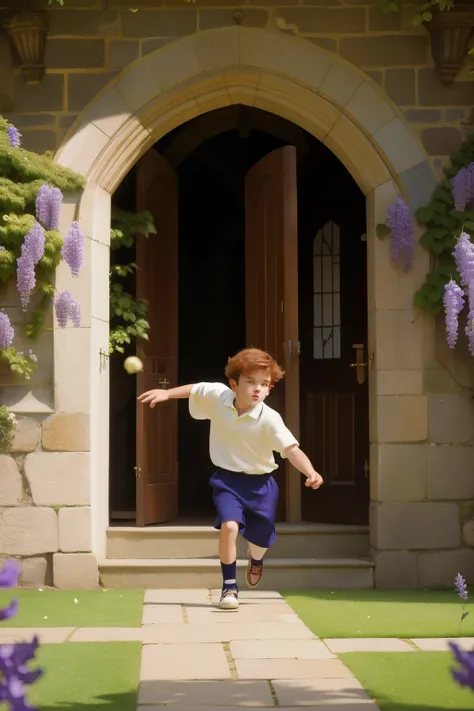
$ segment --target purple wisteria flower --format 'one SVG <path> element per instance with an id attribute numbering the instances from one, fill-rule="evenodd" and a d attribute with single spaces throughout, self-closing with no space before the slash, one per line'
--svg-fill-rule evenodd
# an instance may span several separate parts
<path id="1" fill-rule="evenodd" d="M 468 591 L 466 582 L 462 575 L 458 573 L 455 579 L 455 590 L 457 591 L 458 595 L 463 602 L 467 601 L 468 595 Z"/>
<path id="2" fill-rule="evenodd" d="M 62 204 L 63 196 L 60 189 L 44 183 L 38 191 L 36 198 L 36 218 L 49 230 L 57 230 L 59 226 L 60 213 Z"/>
<path id="3" fill-rule="evenodd" d="M 45 239 L 45 235 L 43 227 L 39 223 L 35 221 L 34 225 L 26 236 L 22 246 L 22 255 L 30 258 L 34 265 L 36 265 L 44 255 Z"/>
<path id="4" fill-rule="evenodd" d="M 453 678 L 461 687 L 467 687 L 474 691 L 474 651 L 464 651 L 455 643 L 449 640 L 449 645 L 453 654 L 455 661 L 460 665 L 456 668 L 452 668 L 451 671 Z"/>
<path id="5" fill-rule="evenodd" d="M 469 310 L 465 332 L 468 339 L 469 354 L 474 355 L 474 247 L 467 233 L 462 232 L 455 245 L 453 252 L 453 256 L 455 260 L 457 269 L 460 275 L 462 284 L 468 297 Z"/>
<path id="6" fill-rule="evenodd" d="M 447 335 L 447 341 L 450 348 L 454 348 L 457 341 L 458 333 L 458 317 L 464 306 L 464 298 L 463 291 L 452 278 L 445 286 L 443 302 L 445 311 L 445 319 Z"/>
<path id="7" fill-rule="evenodd" d="M 0 588 L 11 588 L 17 585 L 20 573 L 20 565 L 18 561 L 14 559 L 8 559 L 4 561 L 2 570 L 0 572 Z"/>
<path id="8" fill-rule="evenodd" d="M 18 129 L 14 125 L 9 125 L 7 131 L 8 138 L 11 146 L 16 148 L 21 146 L 21 141 L 20 137 L 21 135 Z"/>
<path id="9" fill-rule="evenodd" d="M 17 288 L 20 294 L 20 298 L 23 310 L 25 311 L 29 303 L 30 295 L 36 284 L 34 264 L 31 257 L 28 253 L 24 253 L 17 260 Z"/>
<path id="10" fill-rule="evenodd" d="M 399 196 L 389 208 L 387 218 L 387 224 L 391 229 L 391 258 L 393 263 L 396 264 L 402 255 L 403 261 L 404 270 L 407 271 L 411 268 L 413 262 L 414 244 L 415 235 L 414 226 L 414 222 L 409 208 L 403 199 Z"/>
<path id="11" fill-rule="evenodd" d="M 57 321 L 60 328 L 65 328 L 69 320 L 70 319 L 75 327 L 80 327 L 81 309 L 80 305 L 69 291 L 66 290 L 62 292 L 55 298 L 54 303 Z"/>
<path id="12" fill-rule="evenodd" d="M 77 221 L 74 221 L 70 228 L 61 251 L 62 256 L 69 266 L 73 277 L 77 277 L 82 265 L 84 246 L 84 236 Z"/>
<path id="13" fill-rule="evenodd" d="M 0 350 L 4 350 L 10 347 L 12 344 L 14 336 L 14 330 L 10 322 L 8 315 L 4 311 L 0 311 Z M 1 586 L 1 573 L 0 576 L 0 588 Z"/>
<path id="14" fill-rule="evenodd" d="M 465 210 L 466 206 L 474 197 L 474 163 L 471 163 L 469 166 L 461 168 L 455 176 L 451 180 L 452 195 L 456 210 L 462 212 Z"/>

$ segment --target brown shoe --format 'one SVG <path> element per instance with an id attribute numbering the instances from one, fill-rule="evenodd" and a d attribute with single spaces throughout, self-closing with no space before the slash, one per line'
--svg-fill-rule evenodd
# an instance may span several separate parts
<path id="1" fill-rule="evenodd" d="M 246 583 L 249 588 L 256 588 L 259 584 L 262 578 L 263 574 L 263 562 L 259 565 L 253 564 L 249 553 L 248 560 L 248 564 L 246 569 L 245 576 Z"/>

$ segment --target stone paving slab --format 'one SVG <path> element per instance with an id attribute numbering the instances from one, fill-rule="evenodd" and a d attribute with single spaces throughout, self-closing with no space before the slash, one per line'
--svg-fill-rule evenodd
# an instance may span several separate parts
<path id="1" fill-rule="evenodd" d="M 323 642 L 316 640 L 273 640 L 269 641 L 259 640 L 249 640 L 247 641 L 234 641 L 230 643 L 230 650 L 231 654 L 234 659 L 328 659 L 336 657 L 331 653 Z"/>
<path id="2" fill-rule="evenodd" d="M 355 707 L 357 711 L 378 711 L 374 702 L 369 701 L 358 703 L 356 707 L 352 702 L 346 703 L 339 703 L 336 699 L 328 703 L 324 703 L 321 705 L 305 706 L 305 711 L 353 711 Z M 301 706 L 288 707 L 274 706 L 269 707 L 253 706 L 216 706 L 206 705 L 206 708 L 210 708 L 214 711 L 236 711 L 245 708 L 245 711 L 262 711 L 262 708 L 267 709 L 273 709 L 278 708 L 279 711 L 301 711 Z M 167 708 L 162 705 L 153 706 L 147 705 L 138 707 L 138 711 L 163 711 Z M 176 704 L 170 704 L 174 711 L 194 711 L 197 706 L 183 706 Z"/>
<path id="3" fill-rule="evenodd" d="M 209 604 L 210 596 L 210 591 L 206 589 L 179 589 L 175 590 L 167 589 L 152 589 L 145 591 L 144 599 L 144 603 L 162 603 L 183 604 L 204 603 Z"/>
<path id="4" fill-rule="evenodd" d="M 325 637 L 324 642 L 330 651 L 336 654 L 340 654 L 348 652 L 402 652 L 415 651 L 413 647 L 407 642 L 393 638 L 370 638 L 340 639 L 326 639 Z"/>
<path id="5" fill-rule="evenodd" d="M 243 588 L 239 592 L 239 600 L 251 600 L 253 603 L 259 600 L 263 600 L 267 601 L 272 600 L 284 602 L 284 598 L 278 591 L 258 590 L 251 590 Z M 212 598 L 219 598 L 221 593 L 221 589 L 211 589 L 209 592 Z"/>
<path id="6" fill-rule="evenodd" d="M 269 622 L 253 623 L 239 622 L 239 612 L 229 613 L 228 619 L 236 621 L 227 623 L 213 624 L 192 624 L 174 625 L 170 624 L 146 625 L 142 627 L 142 637 L 145 644 L 162 643 L 173 644 L 227 642 L 238 640 L 295 640 L 314 639 L 313 633 L 300 621 L 289 623 L 273 623 Z"/>
<path id="7" fill-rule="evenodd" d="M 450 640 L 447 638 L 440 638 L 422 639 L 415 638 L 411 640 L 421 651 L 450 651 L 448 644 Z M 468 638 L 454 638 L 452 639 L 463 651 L 472 651 L 474 648 L 474 638 L 470 637 Z"/>
<path id="8" fill-rule="evenodd" d="M 357 710 L 377 711 L 377 707 L 370 699 L 358 681 L 353 677 L 345 678 L 317 679 L 296 679 L 274 680 L 272 684 L 278 703 L 280 707 L 310 707 L 317 706 L 321 710 L 321 706 L 333 707 L 337 704 L 338 711 L 343 707 L 350 708 L 357 704 Z"/>
<path id="9" fill-rule="evenodd" d="M 189 624 L 204 624 L 229 623 L 229 615 L 233 616 L 238 615 L 239 622 L 244 623 L 249 622 L 253 623 L 258 622 L 270 622 L 281 623 L 296 622 L 300 619 L 287 604 L 278 605 L 274 604 L 267 607 L 259 605 L 245 607 L 241 607 L 238 611 L 231 612 L 223 610 L 210 606 L 206 608 L 197 608 L 185 607 L 187 617 Z"/>
<path id="10" fill-rule="evenodd" d="M 176 706 L 177 705 L 190 708 L 197 707 L 208 707 L 216 705 L 231 707 L 249 707 L 253 708 L 274 707 L 274 702 L 268 682 L 259 680 L 243 681 L 191 681 L 145 681 L 140 684 L 138 699 L 138 704 L 152 704 L 157 703 Z M 143 707 L 141 711 L 148 711 Z"/>
<path id="11" fill-rule="evenodd" d="M 183 609 L 181 605 L 166 604 L 160 603 L 152 603 L 150 604 L 145 604 L 143 608 L 142 624 L 160 624 L 167 623 L 180 624 L 184 623 L 183 614 Z"/>
<path id="12" fill-rule="evenodd" d="M 168 645 L 159 644 L 144 646 L 142 650 L 140 677 L 140 682 L 160 680 L 187 680 L 208 679 L 212 680 L 231 678 L 230 669 L 224 649 L 221 644 L 190 644 Z"/>
<path id="13" fill-rule="evenodd" d="M 143 637 L 142 628 L 133 627 L 135 628 L 108 627 L 104 628 L 94 627 L 89 628 L 78 628 L 70 638 L 70 642 L 130 642 L 134 641 L 143 642 Z"/>
<path id="14" fill-rule="evenodd" d="M 239 679 L 269 679 L 273 680 L 282 679 L 290 680 L 295 679 L 316 679 L 345 678 L 353 676 L 350 670 L 338 659 L 321 659 L 316 662 L 312 660 L 286 659 L 234 659 L 237 672 Z"/>
<path id="15" fill-rule="evenodd" d="M 43 627 L 41 628 L 0 628 L 0 644 L 9 644 L 26 641 L 31 641 L 34 636 L 38 636 L 40 643 L 63 643 L 67 641 L 76 628 L 72 627 Z"/>

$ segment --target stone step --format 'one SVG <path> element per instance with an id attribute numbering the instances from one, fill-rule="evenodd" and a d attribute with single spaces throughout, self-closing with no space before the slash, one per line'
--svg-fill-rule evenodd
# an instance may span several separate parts
<path id="1" fill-rule="evenodd" d="M 217 552 L 218 532 L 211 526 L 156 526 L 147 528 L 129 527 L 110 527 L 107 531 L 107 542 L 106 555 L 107 559 L 166 559 L 215 558 Z M 267 554 L 268 558 L 348 558 L 361 558 L 369 556 L 368 527 L 344 525 L 301 523 L 303 524 L 278 524 L 277 529 L 277 543 Z M 239 536 L 238 549 L 238 557 L 246 558 L 246 544 Z"/>
<path id="2" fill-rule="evenodd" d="M 219 588 L 221 584 L 220 562 L 215 558 L 211 559 L 194 558 L 196 559 L 106 559 L 99 564 L 101 585 L 109 588 L 164 589 L 204 588 L 208 589 Z M 258 589 L 271 590 L 326 589 L 369 589 L 373 587 L 373 562 L 362 558 L 274 558 L 266 560 L 264 577 Z M 239 584 L 243 586 L 243 573 L 247 564 L 246 560 L 238 559 Z"/>

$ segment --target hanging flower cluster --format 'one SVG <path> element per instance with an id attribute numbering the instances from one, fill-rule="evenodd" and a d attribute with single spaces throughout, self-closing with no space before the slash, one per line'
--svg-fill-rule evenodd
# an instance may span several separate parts
<path id="1" fill-rule="evenodd" d="M 474 356 L 474 247 L 467 233 L 462 232 L 455 245 L 453 255 L 461 281 L 462 289 L 451 279 L 445 287 L 444 302 L 448 346 L 452 348 L 456 345 L 458 331 L 458 317 L 464 305 L 464 295 L 467 295 L 469 310 L 465 331 L 468 341 L 469 353 Z"/>
<path id="2" fill-rule="evenodd" d="M 60 213 L 62 204 L 63 196 L 59 188 L 51 186 L 44 182 L 38 191 L 36 198 L 36 214 L 37 220 L 41 222 L 48 230 L 57 230 L 59 226 Z"/>
<path id="3" fill-rule="evenodd" d="M 78 222 L 74 221 L 71 226 L 67 235 L 63 246 L 61 252 L 63 258 L 69 266 L 73 277 L 77 277 L 82 265 L 84 246 L 84 236 L 79 226 Z"/>
<path id="4" fill-rule="evenodd" d="M 26 686 L 33 684 L 43 673 L 42 669 L 28 670 L 28 662 L 35 658 L 39 643 L 38 637 L 35 636 L 31 642 L 22 642 L 14 644 L 6 644 L 0 645 L 0 703 L 5 703 L 10 711 L 35 711 L 29 704 L 26 699 Z M 19 563 L 15 560 L 6 560 L 0 573 L 0 588 L 11 588 L 17 585 L 20 572 Z M 18 604 L 15 599 L 6 609 L 0 609 L 0 620 L 9 619 L 16 614 Z"/>
<path id="5" fill-rule="evenodd" d="M 407 271 L 411 268 L 413 261 L 415 233 L 414 222 L 409 208 L 403 199 L 399 196 L 388 209 L 387 224 L 391 231 L 391 243 L 390 248 L 392 261 L 395 265 L 402 256 L 403 262 L 404 270 Z"/>
<path id="6" fill-rule="evenodd" d="M 81 322 L 81 306 L 69 291 L 65 290 L 55 298 L 54 303 L 57 321 L 60 328 L 65 328 L 70 319 L 75 327 L 79 327 Z"/>
<path id="7" fill-rule="evenodd" d="M 10 125 L 7 130 L 8 139 L 12 147 L 19 148 L 21 145 L 20 133 L 16 127 L 12 125 Z"/>
<path id="8" fill-rule="evenodd" d="M 11 325 L 8 315 L 4 311 L 0 311 L 0 349 L 6 349 L 10 347 L 13 341 L 14 331 Z"/>
<path id="9" fill-rule="evenodd" d="M 451 188 L 455 209 L 460 212 L 463 212 L 468 204 L 474 199 L 474 163 L 470 163 L 468 166 L 461 168 L 451 180 Z"/>

